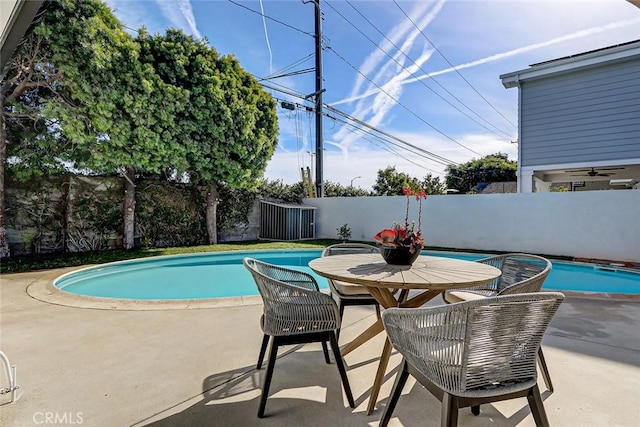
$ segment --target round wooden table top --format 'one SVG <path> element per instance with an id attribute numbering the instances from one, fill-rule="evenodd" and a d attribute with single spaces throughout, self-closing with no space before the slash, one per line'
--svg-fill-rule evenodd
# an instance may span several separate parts
<path id="1" fill-rule="evenodd" d="M 315 259 L 309 262 L 309 267 L 318 274 L 331 279 L 365 286 L 385 288 L 393 288 L 428 289 L 441 290 L 474 286 L 489 283 L 501 274 L 500 269 L 481 263 L 449 258 L 420 255 L 412 266 L 402 266 L 387 264 L 380 254 L 349 254 L 323 257 Z"/>

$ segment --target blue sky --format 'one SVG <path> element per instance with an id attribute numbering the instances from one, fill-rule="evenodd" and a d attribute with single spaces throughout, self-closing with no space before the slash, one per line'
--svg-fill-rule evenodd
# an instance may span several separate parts
<path id="1" fill-rule="evenodd" d="M 498 76 L 540 62 L 640 39 L 640 9 L 625 0 L 513 0 L 362 1 L 322 0 L 324 48 L 323 53 L 324 103 L 417 147 L 408 151 L 402 143 L 364 134 L 336 113 L 324 120 L 324 180 L 371 189 L 379 169 L 390 166 L 421 179 L 428 173 L 444 177 L 445 163 L 460 163 L 498 152 L 506 153 L 515 161 L 518 147 L 510 142 L 517 139 L 517 89 L 504 89 Z M 314 67 L 314 6 L 299 0 L 230 1 L 226 0 L 106 0 L 117 16 L 128 27 L 136 29 L 144 24 L 151 33 L 162 33 L 169 27 L 179 28 L 197 38 L 204 37 L 222 55 L 233 54 L 246 70 L 259 77 Z M 292 183 L 300 181 L 300 167 L 315 167 L 315 142 L 314 117 L 303 108 L 292 111 L 278 107 L 280 134 L 277 150 L 264 175 L 269 179 Z M 264 81 L 271 86 L 304 95 L 315 92 L 313 73 Z M 310 106 L 308 102 L 285 93 L 267 89 L 275 98 Z"/>

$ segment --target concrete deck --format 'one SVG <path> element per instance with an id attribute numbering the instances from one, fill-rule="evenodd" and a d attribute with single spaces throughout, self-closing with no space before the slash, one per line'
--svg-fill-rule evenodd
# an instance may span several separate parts
<path id="1" fill-rule="evenodd" d="M 19 400 L 8 405 L 8 395 L 0 396 L 0 426 L 63 425 L 126 426 L 377 426 L 392 386 L 399 355 L 393 354 L 377 410 L 370 417 L 364 413 L 383 341 L 383 334 L 344 357 L 357 408 L 349 408 L 343 395 L 336 365 L 324 363 L 320 345 L 307 345 L 294 351 L 283 352 L 278 359 L 266 410 L 267 418 L 256 418 L 261 383 L 265 370 L 254 370 L 262 335 L 258 324 L 262 305 L 247 303 L 209 308 L 138 311 L 67 307 L 37 300 L 26 294 L 27 286 L 55 272 L 13 274 L 0 276 L 0 348 L 18 368 Z M 640 301 L 633 299 L 567 297 L 542 342 L 556 392 L 543 392 L 543 400 L 552 426 L 638 426 L 640 414 Z M 440 402 L 410 379 L 389 425 L 396 426 L 438 426 L 440 422 Z M 524 398 L 483 407 L 480 416 L 474 417 L 467 408 L 460 411 L 459 426 L 534 426 L 534 422 Z M 348 342 L 373 321 L 373 309 L 347 306 L 340 342 Z M 6 385 L 5 373 L 0 373 L 0 388 Z"/>

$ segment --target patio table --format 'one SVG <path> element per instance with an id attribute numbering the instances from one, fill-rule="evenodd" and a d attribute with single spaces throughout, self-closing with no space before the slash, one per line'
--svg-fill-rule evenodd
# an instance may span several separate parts
<path id="1" fill-rule="evenodd" d="M 500 269 L 481 263 L 449 258 L 429 256 L 420 256 L 411 266 L 388 265 L 379 254 L 350 254 L 318 258 L 311 261 L 308 266 L 318 274 L 327 278 L 364 286 L 383 308 L 398 307 L 412 308 L 421 306 L 447 289 L 462 288 L 489 283 L 501 274 Z M 391 343 L 386 339 L 369 400 L 367 411 L 368 416 L 373 412 L 392 350 Z M 381 319 L 377 321 L 340 350 L 343 357 L 384 330 Z M 392 292 L 395 288 L 402 291 L 396 294 Z M 409 291 L 413 291 L 410 296 Z"/>

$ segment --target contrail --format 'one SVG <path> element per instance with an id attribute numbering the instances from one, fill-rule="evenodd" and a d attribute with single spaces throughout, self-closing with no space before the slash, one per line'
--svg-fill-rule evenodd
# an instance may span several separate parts
<path id="1" fill-rule="evenodd" d="M 519 54 L 562 42 L 579 38 L 634 24 L 640 23 L 640 18 L 635 19 L 620 21 L 602 26 L 579 31 L 543 42 L 531 44 L 531 45 L 519 48 L 502 53 L 492 55 L 488 57 L 431 73 L 403 80 L 401 85 L 412 83 L 417 81 L 447 73 L 480 65 L 496 61 Z M 370 90 L 360 95 L 347 98 L 332 103 L 329 105 L 338 105 L 362 99 L 381 92 L 377 90 Z"/>
<path id="2" fill-rule="evenodd" d="M 359 76 L 351 93 L 356 93 L 368 79 L 368 88 L 377 87 L 376 90 L 370 90 L 365 93 L 374 92 L 379 94 L 370 102 L 357 104 L 350 115 L 366 120 L 370 125 L 377 126 L 382 123 L 391 109 L 398 103 L 403 91 L 403 82 L 409 75 L 414 75 L 421 65 L 429 59 L 433 51 L 425 48 L 419 58 L 413 65 L 405 67 L 406 56 L 395 53 L 390 53 L 391 46 L 402 40 L 402 50 L 408 49 L 419 35 L 419 32 L 406 22 L 402 21 L 390 30 L 378 46 L 367 58 L 358 71 Z M 420 28 L 425 28 L 433 21 L 442 8 L 444 0 L 434 5 L 424 3 L 416 5 L 412 12 Z M 341 144 L 346 147 L 359 137 L 344 126 L 334 134 L 341 139 Z M 370 78 L 365 76 L 377 68 L 377 72 Z M 386 55 L 391 59 L 384 59 Z"/>
<path id="3" fill-rule="evenodd" d="M 260 5 L 263 24 L 264 31 L 265 35 L 265 38 L 269 53 L 269 72 L 270 76 L 273 72 L 272 67 L 272 52 L 269 39 L 264 11 L 263 3 L 262 0 L 260 0 Z"/>
<path id="4" fill-rule="evenodd" d="M 166 18 L 177 28 L 187 28 L 193 36 L 199 39 L 202 37 L 197 27 L 191 4 L 189 0 L 179 0 L 176 2 L 168 2 L 156 0 L 156 3 Z"/>

